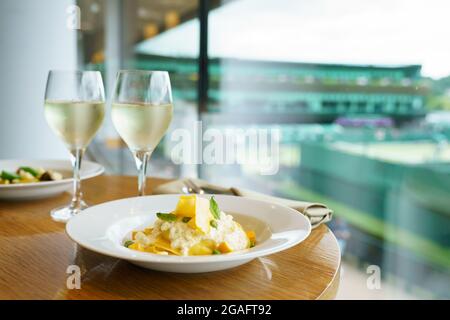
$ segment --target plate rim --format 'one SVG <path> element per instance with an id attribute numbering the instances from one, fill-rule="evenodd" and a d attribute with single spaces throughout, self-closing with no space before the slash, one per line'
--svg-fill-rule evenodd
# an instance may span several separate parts
<path id="1" fill-rule="evenodd" d="M 0 189 L 12 189 L 16 188 L 25 187 L 29 188 L 34 187 L 55 186 L 57 185 L 70 183 L 73 181 L 73 177 L 60 180 L 52 181 L 34 182 L 28 183 L 6 184 L 0 184 Z M 97 162 L 88 160 L 83 160 L 82 163 L 88 163 L 92 164 L 98 168 L 91 172 L 84 175 L 80 171 L 80 179 L 83 180 L 89 179 L 104 174 L 105 170 L 104 166 Z M 0 162 L 4 161 L 21 162 L 39 162 L 46 162 L 48 161 L 64 163 L 70 163 L 70 160 L 62 159 L 4 159 L 0 159 Z"/>
<path id="2" fill-rule="evenodd" d="M 266 205 L 281 207 L 294 216 L 298 216 L 306 223 L 307 229 L 301 231 L 306 231 L 302 237 L 298 237 L 295 241 L 285 243 L 280 245 L 258 250 L 246 249 L 241 252 L 222 255 L 196 256 L 168 256 L 136 251 L 129 255 L 124 252 L 123 255 L 119 250 L 109 251 L 105 249 L 99 249 L 98 246 L 92 246 L 74 239 L 69 230 L 77 217 L 72 218 L 66 225 L 65 232 L 68 237 L 77 244 L 84 248 L 103 255 L 129 261 L 134 261 L 146 263 L 188 264 L 203 263 L 214 263 L 227 262 L 241 260 L 249 260 L 283 251 L 295 246 L 304 241 L 310 236 L 312 229 L 310 221 L 302 214 L 296 210 L 287 206 L 275 203 L 265 200 L 242 197 L 231 195 L 222 195 L 214 194 L 215 198 L 218 196 L 228 198 L 238 198 L 262 203 Z M 142 198 L 143 197 L 128 197 L 104 202 L 88 208 L 86 210 L 96 207 L 108 204 Z M 156 197 L 169 197 L 174 196 L 178 197 L 186 194 L 161 194 L 159 195 L 152 195 L 144 196 L 145 198 Z M 204 194 L 201 196 L 212 196 L 209 194 Z"/>

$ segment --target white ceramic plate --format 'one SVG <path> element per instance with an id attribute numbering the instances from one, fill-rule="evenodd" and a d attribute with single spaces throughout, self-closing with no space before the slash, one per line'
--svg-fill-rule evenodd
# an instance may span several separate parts
<path id="1" fill-rule="evenodd" d="M 305 217 L 291 208 L 267 202 L 240 197 L 221 195 L 214 195 L 221 210 L 232 214 L 245 230 L 254 230 L 257 236 L 257 245 L 253 248 L 228 254 L 205 256 L 166 256 L 149 253 L 134 251 L 123 246 L 124 238 L 133 230 L 143 228 L 153 224 L 156 218 L 155 213 L 173 211 L 178 201 L 180 195 L 155 195 L 117 200 L 90 207 L 69 221 L 66 226 L 66 231 L 70 238 L 83 247 L 101 254 L 127 260 L 132 263 L 150 269 L 170 272 L 193 273 L 215 271 L 235 267 L 248 262 L 258 257 L 269 255 L 292 247 L 307 238 L 311 230 L 311 225 Z M 209 194 L 203 196 L 209 198 Z"/>
<path id="2" fill-rule="evenodd" d="M 47 169 L 61 172 L 65 178 L 58 181 L 47 181 L 43 182 L 0 185 L 0 200 L 28 200 L 45 198 L 57 195 L 70 189 L 72 182 L 72 166 L 69 160 L 0 160 L 0 171 L 4 170 L 14 172 L 19 166 L 40 167 Z M 87 161 L 83 161 L 80 174 L 82 180 L 94 177 L 100 175 L 104 172 L 103 166 L 94 162 Z"/>

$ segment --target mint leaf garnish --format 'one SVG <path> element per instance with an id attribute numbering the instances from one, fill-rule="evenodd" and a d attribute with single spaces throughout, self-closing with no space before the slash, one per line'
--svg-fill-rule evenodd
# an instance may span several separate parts
<path id="1" fill-rule="evenodd" d="M 214 198 L 214 196 L 213 195 L 210 199 L 210 211 L 214 218 L 216 219 L 220 219 L 220 210 L 217 203 Z"/>
<path id="2" fill-rule="evenodd" d="M 167 221 L 172 222 L 177 220 L 177 216 L 171 213 L 162 213 L 158 212 L 156 214 L 158 218 L 164 221 Z"/>

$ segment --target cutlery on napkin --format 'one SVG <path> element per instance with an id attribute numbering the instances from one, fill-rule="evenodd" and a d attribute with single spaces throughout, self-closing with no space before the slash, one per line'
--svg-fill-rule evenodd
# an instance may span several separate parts
<path id="1" fill-rule="evenodd" d="M 329 222 L 332 218 L 333 211 L 323 204 L 300 201 L 271 196 L 261 193 L 241 188 L 228 188 L 211 184 L 203 180 L 198 179 L 180 179 L 160 185 L 153 189 L 153 194 L 162 194 L 185 193 L 187 182 L 189 180 L 204 191 L 207 194 L 224 194 L 240 196 L 260 200 L 262 200 L 290 207 L 298 211 L 307 217 L 310 221 L 313 229 L 323 223 Z"/>

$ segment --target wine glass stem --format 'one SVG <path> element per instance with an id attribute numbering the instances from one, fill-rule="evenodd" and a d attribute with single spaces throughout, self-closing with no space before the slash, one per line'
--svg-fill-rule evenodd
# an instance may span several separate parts
<path id="1" fill-rule="evenodd" d="M 150 158 L 151 152 L 145 151 L 136 151 L 134 153 L 136 165 L 139 173 L 138 176 L 138 195 L 140 196 L 145 196 L 146 176 L 147 166 L 149 158 Z"/>
<path id="2" fill-rule="evenodd" d="M 80 148 L 71 151 L 71 160 L 73 168 L 73 195 L 72 200 L 70 206 L 71 209 L 81 209 L 82 205 L 82 198 L 80 178 L 80 171 L 82 158 L 85 150 Z"/>

